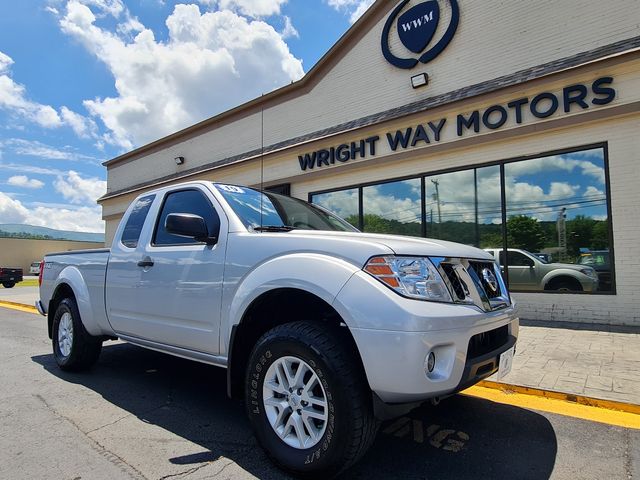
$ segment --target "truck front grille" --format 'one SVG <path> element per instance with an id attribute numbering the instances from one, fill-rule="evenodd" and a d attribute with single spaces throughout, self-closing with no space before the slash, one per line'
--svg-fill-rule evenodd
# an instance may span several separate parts
<path id="1" fill-rule="evenodd" d="M 480 281 L 489 299 L 490 298 L 498 298 L 502 294 L 499 283 L 497 289 L 494 290 L 493 286 L 488 283 L 485 277 L 484 272 L 486 268 L 495 274 L 495 270 L 493 262 L 482 262 L 470 261 L 469 266 L 473 269 Z"/>
<path id="2" fill-rule="evenodd" d="M 474 335 L 470 338 L 467 353 L 467 358 L 470 359 L 477 358 L 495 350 L 507 343 L 509 338 L 508 325 L 505 325 L 496 329 Z"/>
<path id="3" fill-rule="evenodd" d="M 456 273 L 453 265 L 448 263 L 444 263 L 440 265 L 444 272 L 449 283 L 453 294 L 455 298 L 454 299 L 460 300 L 464 300 L 466 297 L 465 291 L 459 277 Z"/>
<path id="4" fill-rule="evenodd" d="M 483 260 L 452 258 L 441 259 L 438 265 L 439 270 L 449 290 L 454 302 L 459 303 L 473 304 L 487 311 L 496 310 L 510 305 L 509 295 L 503 283 L 499 269 L 493 262 Z"/>

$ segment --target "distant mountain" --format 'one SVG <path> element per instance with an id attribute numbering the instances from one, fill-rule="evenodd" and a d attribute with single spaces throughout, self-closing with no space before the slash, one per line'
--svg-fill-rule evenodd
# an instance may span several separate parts
<path id="1" fill-rule="evenodd" d="M 72 231 L 58 230 L 44 227 L 16 224 L 0 224 L 0 237 L 14 237 L 63 240 L 95 242 L 105 242 L 105 235 L 101 233 L 76 232 Z"/>

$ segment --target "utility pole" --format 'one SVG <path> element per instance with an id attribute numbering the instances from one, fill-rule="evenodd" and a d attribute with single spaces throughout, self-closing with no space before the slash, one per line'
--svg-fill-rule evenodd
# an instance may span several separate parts
<path id="1" fill-rule="evenodd" d="M 439 181 L 437 180 L 431 180 L 431 181 L 435 186 L 435 194 L 433 194 L 433 199 L 437 202 L 438 220 L 438 233 L 440 238 L 441 236 L 441 206 L 439 192 Z"/>
<path id="2" fill-rule="evenodd" d="M 560 261 L 566 261 L 567 253 L 566 227 L 566 209 L 564 206 L 558 214 L 557 220 L 558 242 Z"/>

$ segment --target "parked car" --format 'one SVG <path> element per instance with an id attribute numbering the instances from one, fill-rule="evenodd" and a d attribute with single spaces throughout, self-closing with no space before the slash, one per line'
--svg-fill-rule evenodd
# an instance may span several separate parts
<path id="1" fill-rule="evenodd" d="M 543 290 L 569 292 L 595 292 L 598 287 L 598 276 L 595 270 L 588 266 L 563 263 L 547 263 L 537 256 L 525 250 L 511 248 L 507 249 L 508 277 L 510 290 L 523 291 L 539 291 Z M 505 264 L 504 257 L 504 250 L 499 248 L 484 249 L 495 258 L 502 270 Z"/>
<path id="2" fill-rule="evenodd" d="M 0 270 L 0 283 L 6 288 L 10 288 L 14 287 L 16 283 L 23 281 L 23 270 L 20 268 L 2 267 Z"/>
<path id="3" fill-rule="evenodd" d="M 610 258 L 609 250 L 594 250 L 581 254 L 577 264 L 588 266 L 594 269 L 598 275 L 599 283 L 598 291 L 612 291 L 612 280 Z"/>
<path id="4" fill-rule="evenodd" d="M 111 249 L 46 254 L 37 309 L 46 316 L 55 360 L 63 371 L 87 368 L 97 361 L 104 340 L 117 338 L 147 348 L 227 368 L 229 396 L 244 400 L 256 438 L 277 464 L 292 473 L 309 477 L 332 477 L 357 461 L 374 441 L 379 420 L 402 415 L 424 401 L 453 394 L 496 372 L 509 371 L 518 333 L 518 316 L 492 257 L 481 249 L 444 241 L 362 233 L 324 209 L 293 198 L 244 187 L 192 181 L 143 193 L 131 204 L 120 223 Z"/>
<path id="5" fill-rule="evenodd" d="M 32 275 L 39 275 L 40 273 L 40 261 L 36 261 L 38 262 L 32 262 L 30 265 L 29 273 Z"/>

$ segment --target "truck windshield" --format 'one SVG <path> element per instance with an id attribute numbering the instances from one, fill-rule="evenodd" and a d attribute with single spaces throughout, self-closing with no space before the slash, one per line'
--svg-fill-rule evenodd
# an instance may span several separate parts
<path id="1" fill-rule="evenodd" d="M 222 195 L 247 228 L 256 230 L 285 231 L 296 229 L 309 230 L 352 231 L 358 231 L 344 220 L 321 208 L 298 199 L 274 193 L 264 192 L 249 188 L 232 185 L 213 184 Z"/>

